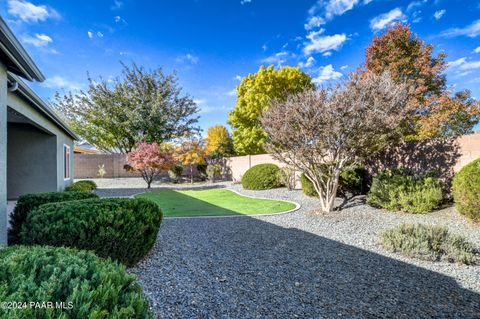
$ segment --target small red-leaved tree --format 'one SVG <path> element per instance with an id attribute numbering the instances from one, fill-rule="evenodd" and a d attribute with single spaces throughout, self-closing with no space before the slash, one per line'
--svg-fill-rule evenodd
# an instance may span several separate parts
<path id="1" fill-rule="evenodd" d="M 167 171 L 172 168 L 175 163 L 175 161 L 172 148 L 165 145 L 160 146 L 156 143 L 140 143 L 135 150 L 127 154 L 127 159 L 130 166 L 135 170 L 140 172 L 149 189 L 153 180 L 163 171 Z"/>
<path id="2" fill-rule="evenodd" d="M 274 101 L 262 118 L 262 124 L 269 137 L 265 148 L 278 160 L 305 173 L 306 177 L 312 182 L 319 197 L 322 211 L 329 212 L 333 209 L 338 187 L 340 173 L 350 164 L 360 161 L 381 148 L 389 136 L 404 119 L 405 104 L 408 98 L 406 85 L 395 84 L 387 73 L 379 76 L 371 74 L 352 74 L 347 82 L 340 84 L 336 88 L 312 90 L 290 96 L 286 101 Z"/>

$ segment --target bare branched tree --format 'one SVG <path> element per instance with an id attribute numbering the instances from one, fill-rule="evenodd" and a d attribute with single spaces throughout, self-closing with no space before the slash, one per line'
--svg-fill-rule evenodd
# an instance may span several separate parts
<path id="1" fill-rule="evenodd" d="M 408 97 L 406 85 L 395 84 L 388 74 L 379 75 L 367 74 L 352 74 L 348 80 L 330 89 L 311 90 L 291 96 L 285 101 L 274 101 L 262 118 L 263 127 L 269 136 L 266 146 L 276 159 L 304 172 L 306 176 L 313 184 L 319 196 L 322 211 L 329 212 L 333 209 L 338 187 L 340 173 L 349 165 L 364 159 L 372 153 L 382 148 L 395 132 L 400 123 L 405 119 L 406 115 L 403 111 Z"/>

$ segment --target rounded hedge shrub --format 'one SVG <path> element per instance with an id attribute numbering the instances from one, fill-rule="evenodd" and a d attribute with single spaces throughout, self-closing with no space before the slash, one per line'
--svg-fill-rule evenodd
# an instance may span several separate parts
<path id="1" fill-rule="evenodd" d="M 112 199 L 92 199 L 59 203 L 45 204 L 30 213 L 22 229 L 22 243 L 30 245 L 44 245 L 74 247 L 74 248 L 92 250 L 102 257 L 109 257 L 128 266 L 133 266 L 148 254 L 155 243 L 162 219 L 161 209 L 152 201 L 145 199 L 126 199 L 114 198 Z"/>
<path id="2" fill-rule="evenodd" d="M 302 173 L 300 177 L 300 180 L 303 193 L 308 196 L 313 197 L 317 197 L 318 195 L 314 187 L 312 182 L 306 177 L 304 173 Z"/>
<path id="3" fill-rule="evenodd" d="M 473 161 L 462 168 L 453 178 L 452 189 L 454 201 L 457 209 L 460 213 L 476 221 L 480 221 L 480 159 Z"/>
<path id="4" fill-rule="evenodd" d="M 280 169 L 277 165 L 271 164 L 259 164 L 252 167 L 246 171 L 242 178 L 242 185 L 244 189 L 255 190 L 263 190 L 281 187 L 282 185 L 280 181 Z"/>
<path id="5" fill-rule="evenodd" d="M 478 262 L 478 256 L 477 251 L 473 244 L 468 241 L 462 236 L 451 234 L 446 227 L 421 224 L 401 224 L 382 233 L 380 238 L 383 247 L 392 252 L 398 252 L 409 257 L 417 258 L 425 260 L 436 261 L 442 260 L 467 264 L 474 264 Z"/>
<path id="6" fill-rule="evenodd" d="M 81 192 L 49 192 L 43 193 L 27 194 L 20 196 L 12 213 L 10 216 L 10 227 L 8 231 L 8 244 L 12 245 L 21 243 L 21 238 L 20 234 L 22 226 L 26 220 L 29 212 L 43 204 L 49 203 L 60 202 L 93 198 L 98 198 L 96 194 Z"/>
<path id="7" fill-rule="evenodd" d="M 408 212 L 413 213 L 424 213 L 429 212 L 440 206 L 443 201 L 443 189 L 440 180 L 430 175 L 420 176 L 415 176 L 404 170 L 396 169 L 392 170 L 385 170 L 373 178 L 371 188 L 367 195 L 367 203 L 373 206 L 391 210 Z"/>
<path id="8" fill-rule="evenodd" d="M 75 182 L 74 183 L 66 187 L 65 190 L 66 191 L 71 192 L 69 191 L 89 192 L 90 192 L 96 189 L 97 187 L 96 183 L 90 180 L 83 180 Z"/>
<path id="9" fill-rule="evenodd" d="M 2 309 L 2 318 L 18 319 L 23 318 L 123 318 L 154 318 L 149 309 L 148 302 L 134 276 L 127 273 L 124 266 L 98 257 L 92 252 L 74 250 L 65 248 L 43 247 L 30 247 L 16 246 L 0 250 L 0 295 L 3 302 L 27 303 L 26 308 L 18 309 Z M 45 302 L 46 307 L 36 306 L 28 306 L 32 302 Z"/>

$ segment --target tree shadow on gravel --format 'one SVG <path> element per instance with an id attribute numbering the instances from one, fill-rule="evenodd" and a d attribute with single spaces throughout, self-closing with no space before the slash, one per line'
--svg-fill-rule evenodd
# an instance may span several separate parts
<path id="1" fill-rule="evenodd" d="M 251 217 L 233 218 L 209 218 L 173 219 L 164 221 L 154 250 L 148 258 L 131 271 L 137 274 L 159 318 L 464 318 L 480 318 L 480 295 L 459 286 L 454 279 L 432 271 L 345 244 L 295 228 L 286 228 Z M 309 224 L 309 217 L 297 216 L 291 222 Z M 293 217 L 285 214 L 284 219 Z"/>

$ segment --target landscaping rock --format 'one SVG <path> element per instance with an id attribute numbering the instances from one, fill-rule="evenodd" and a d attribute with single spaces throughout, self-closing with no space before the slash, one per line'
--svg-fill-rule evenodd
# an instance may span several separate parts
<path id="1" fill-rule="evenodd" d="M 343 210 L 325 214 L 318 214 L 317 200 L 304 196 L 301 192 L 278 189 L 263 191 L 243 191 L 240 185 L 219 184 L 247 195 L 292 200 L 301 204 L 302 208 L 296 212 L 267 216 L 247 216 L 216 218 L 167 218 L 162 225 L 157 243 L 148 257 L 130 271 L 137 275 L 157 315 L 162 318 L 383 318 L 480 318 L 480 267 L 412 259 L 384 251 L 379 244 L 378 237 L 382 231 L 404 222 L 446 225 L 452 233 L 461 234 L 480 247 L 479 227 L 468 222 L 451 207 L 425 215 L 393 213 L 363 205 L 361 198 L 351 202 Z"/>

